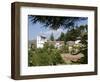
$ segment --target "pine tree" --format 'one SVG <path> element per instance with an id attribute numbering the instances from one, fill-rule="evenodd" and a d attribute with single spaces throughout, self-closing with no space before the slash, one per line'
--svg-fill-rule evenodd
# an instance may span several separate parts
<path id="1" fill-rule="evenodd" d="M 53 41 L 54 41 L 54 37 L 53 32 L 50 37 L 50 40 Z"/>
<path id="2" fill-rule="evenodd" d="M 60 41 L 64 41 L 65 35 L 62 31 L 59 38 Z"/>

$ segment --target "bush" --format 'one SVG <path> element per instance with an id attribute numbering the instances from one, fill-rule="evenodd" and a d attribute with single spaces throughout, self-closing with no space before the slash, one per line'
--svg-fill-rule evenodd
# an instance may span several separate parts
<path id="1" fill-rule="evenodd" d="M 61 56 L 60 57 L 60 53 L 59 50 L 54 47 L 54 45 L 50 45 L 47 43 L 46 43 L 43 48 L 37 48 L 34 50 L 32 50 L 32 49 L 28 51 L 28 57 L 29 55 L 28 59 L 29 57 L 28 61 L 28 65 L 31 66 L 43 66 L 52 65 L 63 64 L 64 62 Z"/>
<path id="2" fill-rule="evenodd" d="M 88 52 L 87 48 L 81 51 L 81 53 L 84 54 L 84 57 L 81 58 L 79 62 L 82 64 L 87 64 L 88 62 L 88 55 L 87 50 Z"/>
<path id="3" fill-rule="evenodd" d="M 61 45 L 60 52 L 63 53 L 68 53 L 69 51 L 68 46 L 67 45 L 63 45 L 62 47 Z"/>
<path id="4" fill-rule="evenodd" d="M 71 53 L 72 55 L 76 55 L 76 54 L 80 53 L 81 49 L 81 46 L 79 45 L 74 45 L 73 47 L 72 45 L 72 49 Z"/>
<path id="5" fill-rule="evenodd" d="M 74 62 L 73 60 L 72 63 L 79 64 L 87 64 L 88 62 L 88 50 L 86 45 L 82 46 L 84 47 L 80 47 L 80 52 L 78 53 L 81 53 L 85 56 L 83 57 L 77 61 Z"/>

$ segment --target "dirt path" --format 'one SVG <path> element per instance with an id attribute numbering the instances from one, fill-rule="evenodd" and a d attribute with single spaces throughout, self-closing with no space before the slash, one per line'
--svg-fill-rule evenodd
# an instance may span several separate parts
<path id="1" fill-rule="evenodd" d="M 71 63 L 71 61 L 76 61 L 82 58 L 83 56 L 84 58 L 84 55 L 80 53 L 76 55 L 72 55 L 68 53 L 64 53 L 66 54 L 61 54 L 61 56 L 66 63 Z"/>

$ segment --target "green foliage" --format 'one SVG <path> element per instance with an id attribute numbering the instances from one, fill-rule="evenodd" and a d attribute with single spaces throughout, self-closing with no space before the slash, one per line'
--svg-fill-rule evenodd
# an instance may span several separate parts
<path id="1" fill-rule="evenodd" d="M 36 45 L 35 44 L 31 44 L 31 49 L 34 50 L 36 49 Z"/>
<path id="2" fill-rule="evenodd" d="M 34 16 L 32 15 L 28 17 L 31 19 L 31 20 L 33 24 L 37 23 L 37 22 L 41 24 L 45 27 L 48 28 L 48 27 L 54 30 L 56 30 L 60 28 L 66 28 L 64 29 L 69 28 L 70 28 L 70 27 L 75 25 L 77 21 L 87 20 L 87 17 L 59 17 L 55 16 L 57 17 L 51 16 Z"/>
<path id="3" fill-rule="evenodd" d="M 65 37 L 65 35 L 62 31 L 61 33 L 57 40 L 60 41 L 64 41 Z"/>
<path id="4" fill-rule="evenodd" d="M 81 49 L 81 53 L 84 54 L 84 57 L 80 59 L 80 63 L 85 64 L 89 63 L 88 62 L 88 52 L 87 54 L 88 48 L 87 36 L 87 32 L 85 33 L 84 34 L 81 39 L 81 43 L 84 45 Z"/>
<path id="5" fill-rule="evenodd" d="M 65 33 L 65 37 L 64 37 L 66 42 L 69 41 L 73 41 L 77 40 L 78 37 L 81 37 L 79 38 L 83 37 L 84 33 L 87 33 L 87 25 L 82 25 L 78 27 L 77 26 L 70 29 Z"/>
<path id="6" fill-rule="evenodd" d="M 79 45 L 76 45 L 72 46 L 71 54 L 74 55 L 78 55 L 76 54 L 80 53 L 81 49 L 81 46 Z"/>
<path id="7" fill-rule="evenodd" d="M 89 50 L 85 49 L 80 52 L 85 55 L 83 56 L 85 57 L 83 57 L 77 61 L 72 61 L 72 63 L 77 64 L 87 64 L 88 62 L 88 55 L 87 51 Z"/>
<path id="8" fill-rule="evenodd" d="M 83 35 L 82 33 L 81 39 L 81 43 L 85 45 L 87 48 L 87 41 L 88 35 L 87 37 L 87 33 L 86 31 Z"/>
<path id="9" fill-rule="evenodd" d="M 80 34 L 79 30 L 75 29 L 72 29 L 68 31 L 65 35 L 66 37 L 66 41 L 73 41 L 77 40 L 77 36 L 78 38 Z"/>
<path id="10" fill-rule="evenodd" d="M 79 62 L 82 64 L 87 64 L 88 62 L 88 55 L 87 51 L 89 50 L 85 49 L 80 52 L 85 55 L 84 56 L 84 57 L 81 58 Z"/>
<path id="11" fill-rule="evenodd" d="M 83 57 L 79 60 L 75 62 L 72 63 L 86 64 L 88 63 L 88 47 L 87 43 L 88 45 L 87 40 L 87 32 L 83 34 L 81 38 L 81 42 L 83 46 L 81 47 L 80 48 L 80 53 L 84 54 L 84 57 Z"/>
<path id="12" fill-rule="evenodd" d="M 48 45 L 50 44 L 46 43 L 43 48 L 39 48 L 35 49 L 35 51 L 30 50 L 28 54 L 29 55 L 28 64 L 30 66 L 42 66 L 51 65 L 64 64 L 64 62 L 60 55 L 60 54 L 59 50 L 54 47 L 53 45 Z"/>
<path id="13" fill-rule="evenodd" d="M 61 45 L 60 52 L 63 53 L 69 53 L 69 50 L 67 45 L 63 45 L 62 47 Z"/>
<path id="14" fill-rule="evenodd" d="M 53 41 L 54 41 L 54 39 L 53 32 L 50 37 L 50 40 Z"/>

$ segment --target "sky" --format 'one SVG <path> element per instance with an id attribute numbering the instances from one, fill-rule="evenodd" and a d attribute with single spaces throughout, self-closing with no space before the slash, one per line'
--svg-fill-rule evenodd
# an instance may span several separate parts
<path id="1" fill-rule="evenodd" d="M 28 15 L 28 40 L 36 40 L 36 37 L 40 35 L 45 35 L 47 39 L 49 39 L 51 34 L 53 33 L 55 39 L 56 39 L 60 36 L 61 32 L 66 33 L 67 31 L 67 29 L 61 29 L 63 28 L 58 29 L 55 31 L 48 28 L 43 27 L 43 25 L 39 23 L 33 24 L 31 21 L 30 17 Z M 82 21 L 81 21 L 76 24 L 78 25 L 86 25 L 88 21 L 86 20 Z"/>

